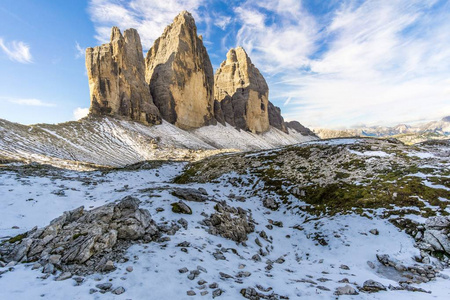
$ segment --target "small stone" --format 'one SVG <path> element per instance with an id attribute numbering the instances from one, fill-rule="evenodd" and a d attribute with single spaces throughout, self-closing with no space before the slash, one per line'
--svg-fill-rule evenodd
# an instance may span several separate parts
<path id="1" fill-rule="evenodd" d="M 205 273 L 208 273 L 206 269 L 205 268 L 201 266 L 197 266 L 197 270 Z"/>
<path id="2" fill-rule="evenodd" d="M 276 261 L 275 259 L 275 263 L 282 264 L 286 261 L 285 260 L 283 257 L 278 258 Z"/>
<path id="3" fill-rule="evenodd" d="M 188 290 L 190 291 L 187 291 L 187 295 L 190 296 L 195 296 L 196 294 L 196 292 L 192 290 Z"/>
<path id="4" fill-rule="evenodd" d="M 209 287 L 209 288 L 214 289 L 218 288 L 218 284 L 215 282 L 214 282 L 210 284 Z"/>
<path id="5" fill-rule="evenodd" d="M 369 232 L 374 235 L 379 235 L 379 231 L 376 229 L 371 229 Z"/>
<path id="6" fill-rule="evenodd" d="M 34 265 L 33 263 L 32 270 L 34 270 L 38 269 L 42 267 L 41 264 L 37 263 L 35 263 Z"/>
<path id="7" fill-rule="evenodd" d="M 207 283 L 208 282 L 204 280 L 200 280 L 196 283 L 199 285 L 203 285 Z"/>
<path id="8" fill-rule="evenodd" d="M 72 277 L 72 274 L 69 272 L 63 272 L 63 273 L 59 275 L 56 279 L 56 281 L 61 281 L 66 280 Z"/>
<path id="9" fill-rule="evenodd" d="M 116 295 L 120 295 L 124 293 L 125 291 L 125 290 L 122 286 L 116 288 L 111 292 Z"/>
<path id="10" fill-rule="evenodd" d="M 208 294 L 210 292 L 206 291 L 202 291 L 200 294 L 202 295 L 200 296 L 204 296 Z"/>
<path id="11" fill-rule="evenodd" d="M 349 285 L 346 285 L 342 287 L 338 287 L 335 291 L 334 294 L 337 295 L 357 295 L 359 294 L 354 288 Z"/>
<path id="12" fill-rule="evenodd" d="M 47 263 L 44 267 L 42 272 L 46 274 L 53 274 L 55 272 L 55 268 L 53 264 L 49 263 Z"/>
<path id="13" fill-rule="evenodd" d="M 371 293 L 376 292 L 378 292 L 382 290 L 387 290 L 385 286 L 382 284 L 373 280 L 368 280 L 363 283 L 363 287 L 361 290 Z"/>
<path id="14" fill-rule="evenodd" d="M 237 277 L 241 277 L 239 278 L 245 277 L 249 277 L 251 276 L 251 272 L 245 271 L 240 271 L 237 275 Z"/>
<path id="15" fill-rule="evenodd" d="M 131 266 L 127 266 L 126 269 L 127 272 L 132 272 L 133 271 L 133 267 Z"/>
<path id="16" fill-rule="evenodd" d="M 106 272 L 115 270 L 116 268 L 113 261 L 110 260 L 106 262 L 103 268 L 103 271 L 107 271 Z"/>
<path id="17" fill-rule="evenodd" d="M 184 267 L 178 270 L 180 272 L 178 273 L 184 274 L 182 273 L 187 273 L 189 271 L 188 268 Z"/>
<path id="18" fill-rule="evenodd" d="M 230 275 L 222 272 L 219 272 L 219 273 L 222 279 L 223 278 L 227 278 L 225 279 L 232 278 L 234 277 Z"/>
<path id="19" fill-rule="evenodd" d="M 101 284 L 97 284 L 96 287 L 101 290 L 106 291 L 110 289 L 111 289 L 112 285 L 112 283 L 103 283 Z"/>
<path id="20" fill-rule="evenodd" d="M 214 298 L 221 296 L 223 292 L 223 290 L 219 289 L 215 289 L 217 290 L 214 290 L 212 294 L 213 295 L 213 299 Z"/>
<path id="21" fill-rule="evenodd" d="M 261 262 L 262 260 L 260 256 L 261 255 L 256 254 L 252 256 L 252 260 L 254 260 L 256 262 Z"/>
<path id="22" fill-rule="evenodd" d="M 346 270 L 350 270 L 350 268 L 346 265 L 342 264 L 340 267 L 340 269 Z"/>
<path id="23" fill-rule="evenodd" d="M 218 252 L 213 253 L 214 258 L 217 260 L 226 260 L 226 258 L 222 252 L 218 251 Z"/>
<path id="24" fill-rule="evenodd" d="M 186 241 L 179 243 L 175 246 L 180 247 L 190 247 L 191 243 L 190 245 L 190 242 Z"/>
<path id="25" fill-rule="evenodd" d="M 72 277 L 72 278 L 76 283 L 77 286 L 81 285 L 84 281 L 84 278 L 82 277 L 76 276 L 78 277 Z"/>
<path id="26" fill-rule="evenodd" d="M 374 263 L 370 261 L 367 261 L 368 266 L 372 269 L 376 269 L 374 268 L 376 267 Z"/>
<path id="27" fill-rule="evenodd" d="M 324 291 L 330 291 L 330 289 L 326 287 L 322 286 L 316 286 L 316 288 Z"/>
<path id="28" fill-rule="evenodd" d="M 89 294 L 93 294 L 99 291 L 96 289 L 91 288 L 89 291 Z"/>
<path id="29" fill-rule="evenodd" d="M 59 263 L 61 258 L 61 255 L 51 255 L 48 260 L 48 262 L 55 265 Z"/>

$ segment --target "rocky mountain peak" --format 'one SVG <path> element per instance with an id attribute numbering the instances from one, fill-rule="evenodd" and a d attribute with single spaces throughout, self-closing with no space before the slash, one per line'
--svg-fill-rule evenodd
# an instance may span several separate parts
<path id="1" fill-rule="evenodd" d="M 118 27 L 113 27 L 111 33 L 111 42 L 106 44 L 92 48 L 87 48 L 86 53 L 86 65 L 89 82 L 91 102 L 90 115 L 107 115 L 137 121 L 148 125 L 161 123 L 161 118 L 158 110 L 154 104 L 147 84 L 145 80 L 145 75 L 144 62 L 141 43 L 139 35 L 135 29 L 129 29 L 125 31 L 123 36 Z"/>
<path id="2" fill-rule="evenodd" d="M 247 130 L 256 133 L 261 133 L 269 130 L 268 101 L 268 86 L 263 76 L 253 64 L 243 48 L 239 47 L 234 49 L 230 49 L 225 60 L 215 74 L 215 88 L 214 90 L 215 98 L 221 105 L 224 116 L 226 122 L 240 129 Z"/>
<path id="3" fill-rule="evenodd" d="M 215 124 L 213 90 L 214 79 L 212 66 L 207 52 L 202 40 L 197 34 L 197 29 L 192 15 L 188 11 L 183 11 L 176 17 L 171 25 L 167 26 L 161 37 L 157 39 L 147 54 L 145 62 L 146 78 L 156 105 L 159 109 L 164 119 L 183 129 L 191 129 L 201 127 L 206 125 Z"/>

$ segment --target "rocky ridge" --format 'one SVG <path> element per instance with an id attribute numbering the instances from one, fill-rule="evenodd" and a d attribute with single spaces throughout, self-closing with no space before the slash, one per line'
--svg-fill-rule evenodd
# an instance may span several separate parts
<path id="1" fill-rule="evenodd" d="M 330 138 L 349 137 L 371 137 L 388 138 L 390 137 L 395 138 L 407 144 L 414 144 L 424 142 L 429 140 L 450 139 L 450 117 L 445 117 L 440 120 L 426 123 L 409 125 L 405 124 L 401 124 L 392 127 L 378 126 L 367 127 L 363 126 L 351 129 L 344 129 L 340 130 L 332 129 L 324 129 L 318 128 L 314 129 L 314 133 L 322 139 Z"/>
<path id="2" fill-rule="evenodd" d="M 237 129 L 258 134 L 268 132 L 271 126 L 289 134 L 279 108 L 274 106 L 269 100 L 269 88 L 263 76 L 253 64 L 243 48 L 230 49 L 225 60 L 214 75 L 211 63 L 201 36 L 197 35 L 195 20 L 189 12 L 183 10 L 174 20 L 172 24 L 167 27 L 148 52 L 144 62 L 141 57 L 142 49 L 139 37 L 135 29 L 126 30 L 123 37 L 117 27 L 113 28 L 110 43 L 94 48 L 88 48 L 86 55 L 86 64 L 88 71 L 91 94 L 91 103 L 90 114 L 96 116 L 118 116 L 148 125 L 160 123 L 160 118 L 182 129 L 191 130 L 219 123 L 225 126 L 229 124 Z M 310 132 L 301 130 L 302 134 L 316 136 Z M 145 74 L 146 88 L 143 80 L 143 72 Z"/>

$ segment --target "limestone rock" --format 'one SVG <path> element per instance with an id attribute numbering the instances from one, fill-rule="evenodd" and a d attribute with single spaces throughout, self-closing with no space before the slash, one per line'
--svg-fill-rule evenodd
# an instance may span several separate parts
<path id="1" fill-rule="evenodd" d="M 223 202 L 216 205 L 215 208 L 217 212 L 212 214 L 207 218 L 203 220 L 203 224 L 209 226 L 209 233 L 215 235 L 219 235 L 223 237 L 239 243 L 248 240 L 247 235 L 253 232 L 255 228 L 253 221 L 250 215 L 248 215 L 247 211 L 239 207 L 237 208 L 232 207 Z"/>
<path id="2" fill-rule="evenodd" d="M 425 225 L 425 230 L 423 236 L 423 242 L 431 246 L 434 251 L 445 253 L 450 256 L 450 217 L 444 216 L 438 216 L 427 219 Z"/>
<path id="3" fill-rule="evenodd" d="M 73 274 L 86 274 L 98 271 L 108 271 L 114 269 L 113 260 L 119 259 L 122 252 L 134 241 L 151 241 L 160 236 L 160 229 L 151 218 L 150 213 L 146 210 L 139 208 L 139 200 L 128 195 L 118 203 L 107 204 L 86 212 L 83 206 L 67 212 L 55 219 L 46 227 L 40 229 L 36 228 L 24 234 L 25 238 L 14 244 L 7 243 L 0 245 L 0 252 L 7 261 L 17 258 L 21 261 L 39 261 L 40 265 L 45 265 L 44 272 L 51 273 L 55 272 L 55 267 L 65 272 L 69 272 Z M 56 252 L 60 253 L 57 255 L 49 255 Z M 113 268 L 104 267 L 111 264 Z"/>
<path id="4" fill-rule="evenodd" d="M 367 292 L 372 293 L 381 291 L 385 291 L 387 290 L 385 286 L 382 284 L 376 281 L 372 280 L 366 280 L 363 284 L 363 286 L 361 290 Z"/>
<path id="5" fill-rule="evenodd" d="M 262 133 L 269 130 L 269 115 L 268 86 L 264 78 L 259 71 L 253 64 L 243 48 L 239 47 L 230 50 L 227 54 L 227 58 L 221 65 L 215 75 L 214 98 L 221 103 L 226 122 L 240 129 L 247 130 L 256 133 Z"/>
<path id="6" fill-rule="evenodd" d="M 281 110 L 280 108 L 275 106 L 269 101 L 268 106 L 269 104 L 269 111 L 268 109 L 269 119 L 269 124 L 274 127 L 286 133 L 288 133 L 288 131 L 285 124 L 284 119 L 281 115 Z"/>
<path id="7" fill-rule="evenodd" d="M 357 295 L 359 294 L 354 288 L 349 285 L 347 285 L 340 287 L 336 288 L 336 291 L 333 293 L 338 296 L 341 295 Z"/>
<path id="8" fill-rule="evenodd" d="M 145 80 L 145 67 L 140 38 L 136 30 L 132 29 L 125 30 L 123 36 L 118 27 L 113 27 L 111 34 L 111 42 L 103 45 L 92 48 L 87 48 L 86 53 L 86 65 L 89 82 L 91 102 L 90 111 L 90 115 L 107 115 L 137 121 L 148 125 L 161 123 L 161 118 L 158 110 L 154 104 L 147 84 Z"/>
<path id="9" fill-rule="evenodd" d="M 197 30 L 194 19 L 190 13 L 183 11 L 175 19 L 172 24 L 166 27 L 161 37 L 157 39 L 147 54 L 145 62 L 146 66 L 145 77 L 156 105 L 159 109 L 163 118 L 169 122 L 183 129 L 192 129 L 216 123 L 214 117 L 214 108 L 213 87 L 214 81 L 212 65 L 201 37 L 197 36 Z"/>

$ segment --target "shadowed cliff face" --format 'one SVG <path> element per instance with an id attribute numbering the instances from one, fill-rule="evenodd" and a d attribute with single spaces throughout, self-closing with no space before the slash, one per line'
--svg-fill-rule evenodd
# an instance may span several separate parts
<path id="1" fill-rule="evenodd" d="M 239 47 L 229 51 L 227 55 L 227 59 L 222 63 L 215 76 L 215 99 L 221 103 L 222 108 L 226 122 L 240 129 L 247 130 L 256 133 L 266 132 L 270 128 L 268 112 L 268 87 L 266 81 L 259 71 L 253 64 L 243 48 Z"/>
<path id="2" fill-rule="evenodd" d="M 148 86 L 145 81 L 144 59 L 143 58 L 140 37 L 135 29 L 129 29 L 125 31 L 123 37 L 118 27 L 112 27 L 111 42 L 103 45 L 86 49 L 86 65 L 89 81 L 91 100 L 90 115 L 108 115 L 136 121 L 149 125 L 154 124 L 161 124 L 161 119 L 160 114 L 152 99 Z"/>
<path id="3" fill-rule="evenodd" d="M 214 81 L 212 65 L 201 38 L 197 36 L 197 31 L 194 19 L 190 13 L 184 11 L 177 16 L 172 24 L 167 27 L 161 37 L 157 39 L 147 54 L 145 62 L 145 76 L 156 105 L 159 109 L 163 118 L 168 121 L 183 129 L 192 129 L 208 125 L 215 124 L 214 113 L 213 85 Z"/>

